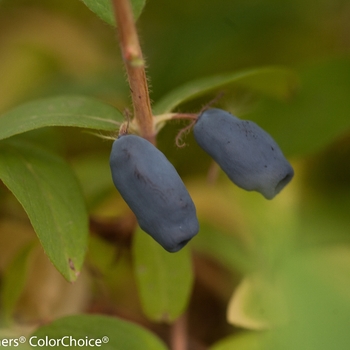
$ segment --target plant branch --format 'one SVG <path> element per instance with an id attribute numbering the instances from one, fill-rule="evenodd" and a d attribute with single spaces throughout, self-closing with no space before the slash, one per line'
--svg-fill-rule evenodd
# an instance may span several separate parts
<path id="1" fill-rule="evenodd" d="M 140 46 L 131 6 L 129 0 L 112 0 L 116 22 L 118 27 L 119 41 L 128 77 L 129 84 L 131 92 L 135 119 L 139 128 L 141 136 L 153 143 L 155 143 L 155 133 L 153 119 L 145 69 L 145 64 Z"/>
<path id="2" fill-rule="evenodd" d="M 180 317 L 180 318 L 176 320 L 176 321 L 171 327 L 171 336 L 170 340 L 171 350 L 185 350 L 188 348 L 187 329 L 187 319 L 186 314 L 181 316 Z"/>

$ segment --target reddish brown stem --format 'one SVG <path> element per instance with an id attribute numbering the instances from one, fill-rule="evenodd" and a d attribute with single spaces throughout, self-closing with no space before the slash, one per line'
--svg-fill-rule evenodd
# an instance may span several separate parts
<path id="1" fill-rule="evenodd" d="M 187 350 L 188 339 L 187 338 L 187 319 L 186 315 L 183 315 L 172 325 L 171 330 L 171 350 Z"/>
<path id="2" fill-rule="evenodd" d="M 193 119 L 190 124 L 181 130 L 180 131 L 177 135 L 175 140 L 177 147 L 181 148 L 185 146 L 185 143 L 181 143 L 181 139 L 185 133 L 189 132 L 192 127 L 193 127 L 196 122 L 196 119 Z"/>
<path id="3" fill-rule="evenodd" d="M 155 143 L 155 133 L 153 119 L 146 75 L 145 70 L 145 65 L 140 45 L 131 7 L 129 0 L 112 0 L 116 22 L 118 27 L 119 41 L 127 73 L 132 99 L 135 118 L 139 127 L 141 136 L 153 143 Z"/>

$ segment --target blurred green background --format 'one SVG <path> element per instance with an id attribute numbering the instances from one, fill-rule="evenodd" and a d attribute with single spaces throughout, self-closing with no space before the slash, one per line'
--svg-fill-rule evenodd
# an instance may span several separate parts
<path id="1" fill-rule="evenodd" d="M 234 86 L 227 90 L 224 100 L 218 103 L 240 117 L 256 121 L 274 137 L 295 168 L 295 176 L 291 184 L 272 201 L 266 201 L 258 194 L 244 192 L 228 182 L 224 174 L 214 169 L 209 158 L 195 143 L 192 135 L 186 136 L 186 148 L 176 149 L 175 138 L 184 123 L 171 122 L 159 133 L 159 146 L 183 177 L 197 207 L 202 230 L 192 243 L 195 282 L 187 313 L 189 349 L 271 349 L 295 350 L 350 349 L 350 297 L 350 1 L 346 0 L 185 0 L 171 1 L 149 0 L 137 23 L 146 60 L 152 99 L 155 103 L 173 89 L 191 80 L 216 74 L 274 65 L 293 69 L 298 78 L 298 86 L 285 98 L 270 97 L 245 87 Z M 78 0 L 1 0 L 0 5 L 0 114 L 31 99 L 64 94 L 80 94 L 97 97 L 123 110 L 130 107 L 129 92 L 114 29 L 103 22 Z M 81 183 L 93 221 L 91 241 L 85 272 L 75 285 L 69 285 L 54 269 L 39 249 L 30 263 L 26 286 L 16 307 L 15 320 L 23 326 L 69 313 L 85 311 L 118 315 L 145 325 L 167 340 L 169 326 L 152 323 L 142 313 L 132 272 L 130 242 L 113 236 L 117 229 L 128 232 L 127 209 L 111 183 L 108 160 L 111 143 L 75 129 L 63 128 L 46 128 L 22 136 L 64 155 L 69 160 Z M 0 185 L 0 269 L 5 274 L 11 260 L 26 243 L 32 240 L 33 233 L 25 214 L 11 194 Z M 196 112 L 213 97 L 209 95 L 178 107 L 181 112 Z M 217 174 L 215 184 L 206 181 L 209 169 Z"/>

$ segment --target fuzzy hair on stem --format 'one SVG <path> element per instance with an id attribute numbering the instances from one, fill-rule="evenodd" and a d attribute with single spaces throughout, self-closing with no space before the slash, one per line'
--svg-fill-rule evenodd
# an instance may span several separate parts
<path id="1" fill-rule="evenodd" d="M 140 131 L 140 135 L 155 145 L 155 134 L 153 118 L 145 68 L 145 63 L 140 45 L 132 10 L 129 0 L 112 0 L 114 15 L 116 20 L 119 42 L 128 78 L 131 94 L 135 119 Z"/>

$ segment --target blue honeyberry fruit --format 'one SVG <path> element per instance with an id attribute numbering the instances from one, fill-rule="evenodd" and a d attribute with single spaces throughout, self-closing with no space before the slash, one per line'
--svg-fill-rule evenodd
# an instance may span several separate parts
<path id="1" fill-rule="evenodd" d="M 200 115 L 193 129 L 195 139 L 201 148 L 209 154 L 219 165 L 231 180 L 238 186 L 246 190 L 260 192 L 266 199 L 271 199 L 283 189 L 290 181 L 294 174 L 293 169 L 288 161 L 287 161 L 279 147 L 269 134 L 252 121 L 242 120 L 225 111 L 218 109 L 208 109 Z"/>
<path id="2" fill-rule="evenodd" d="M 148 141 L 136 135 L 123 135 L 114 141 L 110 157 L 110 164 L 113 181 L 118 191 L 134 213 L 141 228 L 152 237 L 165 249 L 170 252 L 176 252 L 186 245 L 188 241 L 198 233 L 199 225 L 196 215 L 196 208 L 185 186 L 173 165 L 167 159 L 164 154 Z"/>

